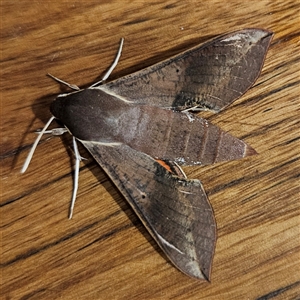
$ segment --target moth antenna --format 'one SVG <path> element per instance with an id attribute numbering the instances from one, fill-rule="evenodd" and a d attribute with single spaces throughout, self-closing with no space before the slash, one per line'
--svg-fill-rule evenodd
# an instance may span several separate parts
<path id="1" fill-rule="evenodd" d="M 80 165 L 81 157 L 79 153 L 77 144 L 76 139 L 77 138 L 73 137 L 73 145 L 75 156 L 75 160 L 74 179 L 74 185 L 73 190 L 72 197 L 69 214 L 69 219 L 71 219 L 73 215 L 74 208 L 77 194 L 78 187 L 79 173 L 79 169 Z"/>
<path id="2" fill-rule="evenodd" d="M 55 118 L 53 115 L 48 121 L 42 130 L 38 135 L 29 153 L 21 170 L 21 173 L 24 173 L 26 171 L 33 156 L 33 154 L 42 136 L 45 132 L 51 123 Z"/>
<path id="3" fill-rule="evenodd" d="M 73 84 L 70 84 L 54 76 L 49 73 L 47 75 L 56 81 L 60 83 L 65 85 L 74 90 L 79 91 L 80 89 L 77 85 Z"/>
<path id="4" fill-rule="evenodd" d="M 112 64 L 109 69 L 105 74 L 101 80 L 97 82 L 90 86 L 91 87 L 89 88 L 94 87 L 100 84 L 106 80 L 112 72 L 114 68 L 115 68 L 118 63 L 119 59 L 120 59 L 123 46 L 124 40 L 124 38 L 121 38 L 119 48 L 116 56 Z"/>

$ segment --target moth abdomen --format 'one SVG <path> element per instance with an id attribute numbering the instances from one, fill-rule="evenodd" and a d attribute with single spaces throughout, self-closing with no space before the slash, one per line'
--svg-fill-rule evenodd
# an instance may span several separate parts
<path id="1" fill-rule="evenodd" d="M 140 106 L 139 116 L 139 120 L 131 118 L 131 123 L 123 127 L 123 131 L 122 136 L 128 138 L 123 140 L 124 143 L 137 150 L 145 153 L 155 158 L 170 161 L 175 161 L 181 165 L 206 165 L 218 162 L 242 158 L 256 153 L 254 149 L 244 142 L 226 132 L 204 119 L 188 113 L 176 112 L 155 107 L 147 106 Z M 137 123 L 134 129 L 131 127 L 132 123 Z M 129 137 L 128 128 L 132 131 Z"/>

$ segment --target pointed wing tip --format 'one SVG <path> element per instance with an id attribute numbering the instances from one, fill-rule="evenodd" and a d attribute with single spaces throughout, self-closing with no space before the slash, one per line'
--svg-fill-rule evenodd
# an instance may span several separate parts
<path id="1" fill-rule="evenodd" d="M 257 45 L 261 45 L 265 50 L 264 49 L 264 54 L 266 54 L 267 50 L 274 35 L 274 31 L 273 33 L 271 30 L 259 28 L 246 28 L 246 29 L 239 31 L 236 32 L 237 37 L 241 33 L 245 34 L 245 40 L 247 41 L 251 41 L 251 43 Z"/>
<path id="2" fill-rule="evenodd" d="M 264 58 L 266 55 L 267 49 L 269 48 L 271 41 L 274 35 L 274 33 L 272 31 L 263 29 L 259 29 L 261 30 L 257 31 L 256 37 L 257 39 L 257 43 L 263 46 L 265 50 Z"/>
<path id="3" fill-rule="evenodd" d="M 190 273 L 186 273 L 186 274 L 195 279 L 198 280 L 205 282 L 211 283 L 210 276 L 211 278 L 211 274 L 210 270 L 206 270 L 200 269 L 198 274 Z"/>
<path id="4" fill-rule="evenodd" d="M 257 151 L 250 146 L 246 144 L 244 155 L 244 157 L 249 156 L 255 155 L 258 154 Z"/>
<path id="5" fill-rule="evenodd" d="M 274 32 L 270 30 L 264 30 L 266 34 L 266 38 L 268 36 L 272 37 L 274 34 Z"/>
<path id="6" fill-rule="evenodd" d="M 203 280 L 210 283 L 211 282 L 210 279 L 211 275 L 210 271 L 206 272 L 206 273 L 202 271 L 203 278 L 201 279 Z"/>
<path id="7" fill-rule="evenodd" d="M 274 35 L 274 32 L 270 30 L 266 29 L 258 28 L 247 28 L 243 30 L 240 30 L 246 32 L 247 32 L 258 37 L 260 40 L 260 38 L 271 37 Z"/>
<path id="8" fill-rule="evenodd" d="M 274 35 L 274 32 L 273 32 L 269 30 L 262 29 L 261 31 L 262 33 L 262 38 L 267 39 L 269 43 L 270 43 L 270 42 Z"/>
<path id="9" fill-rule="evenodd" d="M 212 257 L 209 262 L 205 260 L 203 260 L 203 265 L 202 263 L 198 261 L 199 262 L 194 261 L 189 264 L 186 264 L 182 269 L 182 266 L 179 267 L 177 264 L 177 266 L 179 270 L 180 270 L 187 275 L 195 279 L 200 281 L 211 282 L 210 277 L 211 277 L 212 261 Z"/>

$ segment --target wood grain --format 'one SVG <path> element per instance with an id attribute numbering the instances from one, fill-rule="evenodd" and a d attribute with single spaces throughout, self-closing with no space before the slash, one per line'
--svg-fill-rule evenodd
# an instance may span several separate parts
<path id="1" fill-rule="evenodd" d="M 299 1 L 225 1 L 213 0 L 208 2 L 184 1 L 123 1 L 1 1 L 1 251 L 1 299 L 296 299 L 300 294 L 299 249 L 299 97 Z M 22 176 L 19 171 L 35 138 L 34 130 L 42 127 L 50 116 L 49 105 L 62 88 L 45 75 L 47 72 L 81 87 L 93 82 L 108 68 L 117 50 L 120 37 L 126 38 L 121 60 L 111 77 L 113 79 L 169 57 L 218 35 L 247 27 L 259 27 L 274 31 L 275 35 L 261 75 L 253 88 L 227 109 L 217 115 L 201 114 L 217 125 L 249 143 L 260 154 L 242 160 L 205 167 L 184 168 L 188 177 L 202 180 L 215 212 L 218 229 L 218 238 L 211 283 L 195 281 L 176 270 L 166 258 L 129 207 L 121 195 L 84 149 L 80 147 L 81 155 L 87 158 L 81 165 L 79 191 L 74 218 L 70 221 L 67 217 L 72 187 L 73 156 L 69 137 L 45 137 L 39 146 L 27 172 Z"/>

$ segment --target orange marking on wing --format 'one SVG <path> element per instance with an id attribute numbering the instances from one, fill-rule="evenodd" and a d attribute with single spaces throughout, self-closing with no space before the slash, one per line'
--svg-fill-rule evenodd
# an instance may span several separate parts
<path id="1" fill-rule="evenodd" d="M 162 160 L 156 160 L 157 162 L 170 172 L 173 173 L 169 165 L 167 164 Z"/>

